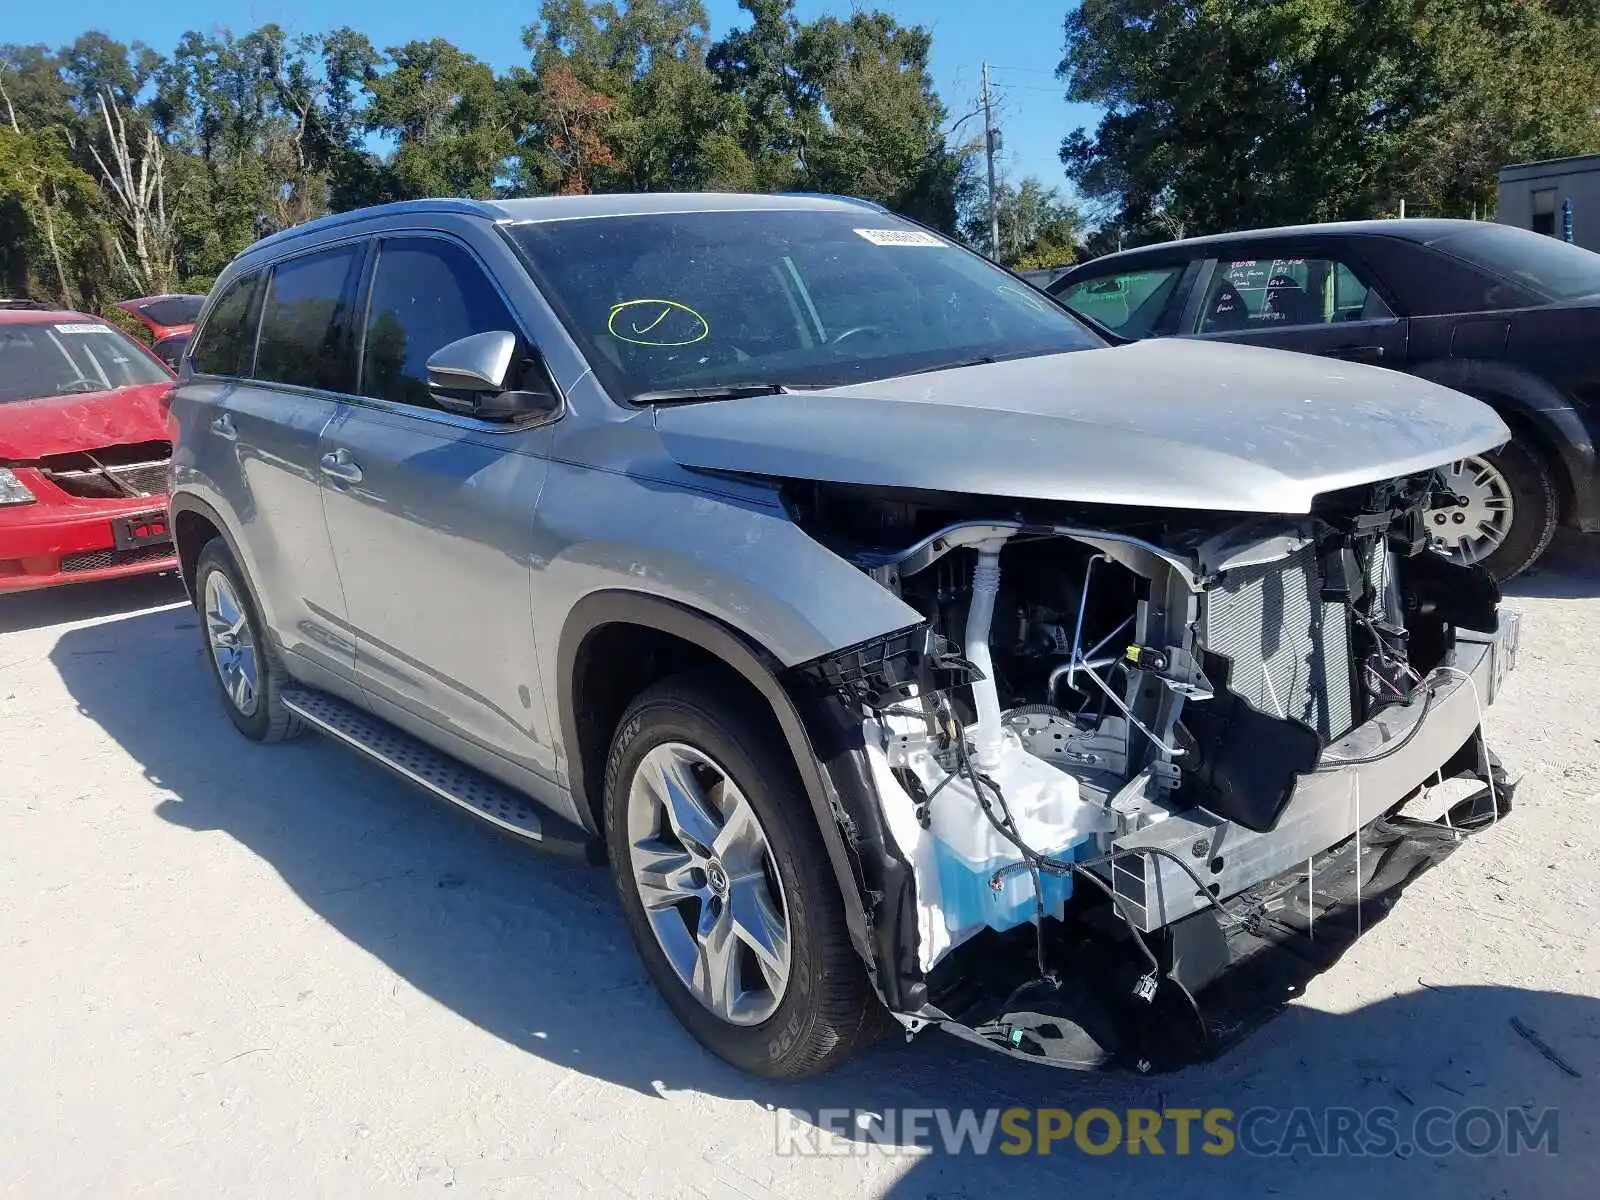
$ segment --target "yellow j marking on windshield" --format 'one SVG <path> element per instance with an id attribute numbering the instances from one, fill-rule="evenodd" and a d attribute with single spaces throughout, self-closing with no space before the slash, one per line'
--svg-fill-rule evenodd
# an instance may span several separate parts
<path id="1" fill-rule="evenodd" d="M 644 346 L 668 347 L 691 345 L 709 337 L 709 324 L 703 316 L 690 307 L 677 301 L 655 298 L 642 298 L 615 303 L 609 311 L 608 331 L 621 341 Z"/>

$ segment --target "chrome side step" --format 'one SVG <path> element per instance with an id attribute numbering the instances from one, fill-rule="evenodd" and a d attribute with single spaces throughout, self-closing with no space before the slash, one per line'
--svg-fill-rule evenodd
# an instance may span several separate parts
<path id="1" fill-rule="evenodd" d="M 547 810 L 528 797 L 441 752 L 378 717 L 323 692 L 295 689 L 283 693 L 284 705 L 317 730 L 357 750 L 430 793 L 552 853 L 592 863 L 601 861 L 599 841 L 583 830 Z"/>

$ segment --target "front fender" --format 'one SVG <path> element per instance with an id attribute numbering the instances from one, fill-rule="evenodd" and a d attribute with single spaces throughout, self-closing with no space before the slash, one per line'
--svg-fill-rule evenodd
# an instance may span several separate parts
<path id="1" fill-rule="evenodd" d="M 575 749 L 581 744 L 575 683 L 584 644 L 593 632 L 616 623 L 652 628 L 699 647 L 741 676 L 767 703 L 795 763 L 842 897 L 849 934 L 881 998 L 894 1009 L 903 1005 L 897 914 L 876 903 L 869 913 L 865 897 L 882 897 L 885 865 L 875 853 L 863 861 L 861 841 L 863 835 L 882 852 L 875 798 L 847 741 L 848 723 L 828 720 L 814 705 L 809 721 L 781 677 L 782 667 L 768 651 L 709 615 L 670 600 L 637 591 L 610 589 L 589 594 L 575 605 L 564 624 L 558 644 L 557 707 L 572 796 L 580 811 L 589 803 L 588 790 L 603 783 L 589 777 L 589 766 Z"/>

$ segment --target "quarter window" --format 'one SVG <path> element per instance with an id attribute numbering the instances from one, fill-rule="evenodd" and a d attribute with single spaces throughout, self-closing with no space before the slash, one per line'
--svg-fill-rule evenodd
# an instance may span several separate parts
<path id="1" fill-rule="evenodd" d="M 1242 332 L 1388 318 L 1394 315 L 1382 299 L 1346 263 L 1325 259 L 1289 257 L 1220 262 L 1201 306 L 1198 333 Z"/>
<path id="2" fill-rule="evenodd" d="M 382 242 L 369 305 L 361 379 L 362 395 L 422 407 L 436 407 L 428 388 L 426 362 L 435 351 L 465 336 L 492 331 L 516 331 L 516 325 L 486 276 L 468 252 L 452 243 L 435 239 L 395 239 Z"/>
<path id="3" fill-rule="evenodd" d="M 349 315 L 361 259 L 359 247 L 348 246 L 308 255 L 278 264 L 272 271 L 263 312 L 255 377 L 267 381 L 339 392 L 353 391 L 355 378 Z"/>
<path id="4" fill-rule="evenodd" d="M 230 283 L 211 311 L 192 357 L 194 369 L 200 373 L 227 376 L 249 375 L 255 348 L 256 325 L 252 318 L 256 310 L 254 301 L 260 277 L 253 273 L 241 277 Z"/>
<path id="5" fill-rule="evenodd" d="M 1126 272 L 1075 283 L 1056 293 L 1057 298 L 1071 309 L 1126 337 L 1141 338 L 1149 336 L 1167 305 L 1183 271 L 1181 265 Z"/>

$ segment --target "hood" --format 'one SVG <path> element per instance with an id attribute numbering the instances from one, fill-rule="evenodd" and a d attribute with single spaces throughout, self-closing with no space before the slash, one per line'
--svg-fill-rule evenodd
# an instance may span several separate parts
<path id="1" fill-rule="evenodd" d="M 837 388 L 657 409 L 655 420 L 666 451 L 683 466 L 813 480 L 1088 503 L 1272 513 L 1307 513 L 1318 494 L 1424 470 L 1493 448 L 1509 440 L 1509 430 L 1489 407 L 1460 393 L 1393 371 L 1282 351 L 1171 339 L 961 368 Z"/>
<path id="2" fill-rule="evenodd" d="M 166 417 L 160 399 L 171 389 L 172 383 L 156 383 L 106 392 L 0 403 L 0 462 L 31 462 L 42 457 L 123 444 L 167 439 Z"/>

